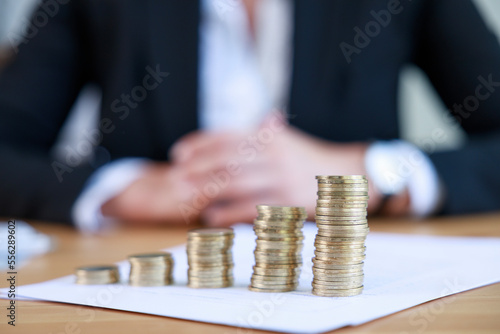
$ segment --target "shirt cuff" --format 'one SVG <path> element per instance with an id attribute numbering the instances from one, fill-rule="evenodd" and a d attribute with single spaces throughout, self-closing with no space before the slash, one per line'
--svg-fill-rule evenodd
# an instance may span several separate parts
<path id="1" fill-rule="evenodd" d="M 115 161 L 100 168 L 90 177 L 82 192 L 74 203 L 72 210 L 72 217 L 75 224 L 80 231 L 90 233 L 95 233 L 112 223 L 112 219 L 103 216 L 101 209 L 102 205 L 112 198 L 116 196 L 142 175 L 146 161 L 145 159 L 133 158 L 128 158 Z"/>
<path id="2" fill-rule="evenodd" d="M 435 168 L 429 157 L 414 145 L 402 140 L 396 140 L 392 141 L 379 141 L 371 144 L 367 151 L 365 158 L 366 170 L 375 187 L 382 193 L 386 195 L 395 195 L 407 188 L 410 196 L 410 213 L 415 216 L 420 217 L 424 217 L 433 214 L 438 210 L 441 203 L 442 195 L 439 178 Z"/>

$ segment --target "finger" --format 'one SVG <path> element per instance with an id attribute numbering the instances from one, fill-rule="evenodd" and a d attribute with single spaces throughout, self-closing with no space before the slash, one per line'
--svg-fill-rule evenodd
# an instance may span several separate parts
<path id="1" fill-rule="evenodd" d="M 172 160 L 177 163 L 184 163 L 194 156 L 202 153 L 199 152 L 212 151 L 217 148 L 228 144 L 237 140 L 237 134 L 233 132 L 217 132 L 217 133 L 202 131 L 195 131 L 183 137 L 174 144 L 169 153 Z"/>
<path id="2" fill-rule="evenodd" d="M 218 183 L 219 188 L 216 196 L 212 197 L 214 201 L 220 201 L 224 202 L 239 201 L 243 199 L 255 197 L 264 194 L 279 192 L 279 185 L 272 176 L 265 173 L 266 172 L 256 173 L 246 173 L 242 176 L 226 179 L 227 181 Z M 220 181 L 223 178 L 219 178 Z"/>
<path id="3" fill-rule="evenodd" d="M 204 150 L 198 150 L 188 158 L 178 163 L 178 166 L 188 174 L 194 174 L 205 173 L 211 170 L 218 170 L 225 167 L 229 161 L 234 160 L 238 157 L 235 150 L 220 142 Z"/>
<path id="4" fill-rule="evenodd" d="M 248 174 L 261 173 L 267 169 L 267 173 L 270 174 L 272 170 L 271 163 L 267 157 L 263 155 L 256 155 L 255 159 L 248 161 L 243 157 L 239 155 L 235 155 L 230 152 L 216 152 L 209 158 L 201 159 L 196 159 L 186 165 L 182 165 L 179 169 L 182 173 L 183 177 L 192 182 L 198 184 L 202 184 L 208 182 L 216 177 L 216 175 L 228 175 L 234 178 Z"/>
<path id="5" fill-rule="evenodd" d="M 205 224 L 216 227 L 229 226 L 238 223 L 251 223 L 256 216 L 256 205 L 261 202 L 258 197 L 244 201 L 236 202 L 227 205 L 219 206 L 213 206 L 209 208 L 202 213 L 202 218 Z"/>

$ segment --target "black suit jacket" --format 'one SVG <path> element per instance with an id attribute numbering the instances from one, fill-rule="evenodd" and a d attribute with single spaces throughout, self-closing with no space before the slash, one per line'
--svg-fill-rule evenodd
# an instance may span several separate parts
<path id="1" fill-rule="evenodd" d="M 86 181 L 96 168 L 112 160 L 129 156 L 147 157 L 156 160 L 166 160 L 169 147 L 181 136 L 197 128 L 198 58 L 200 7 L 198 1 L 170 0 L 74 0 L 60 6 L 55 15 L 32 36 L 23 41 L 13 62 L 0 75 L 0 215 L 68 221 L 71 207 Z M 500 48 L 497 39 L 486 27 L 470 0 L 401 0 L 400 7 L 392 7 L 393 1 L 381 0 L 295 0 L 292 83 L 288 108 L 292 124 L 311 134 L 334 141 L 364 141 L 399 138 L 397 106 L 398 80 L 401 67 L 413 63 L 424 70 L 449 109 L 477 93 L 478 77 L 500 81 Z M 500 87 L 492 85 L 490 95 L 467 117 L 456 114 L 469 137 L 466 145 L 459 150 L 432 154 L 431 158 L 441 177 L 447 193 L 443 213 L 459 213 L 498 209 L 500 204 Z M 103 91 L 101 117 L 104 134 L 98 152 L 91 162 L 75 167 L 68 161 L 55 160 L 49 153 L 81 87 L 90 82 L 96 83 Z M 115 102 L 142 84 L 149 70 L 156 69 L 170 73 L 157 88 L 147 92 L 147 98 L 136 105 Z M 393 10 L 389 24 L 380 10 Z"/>

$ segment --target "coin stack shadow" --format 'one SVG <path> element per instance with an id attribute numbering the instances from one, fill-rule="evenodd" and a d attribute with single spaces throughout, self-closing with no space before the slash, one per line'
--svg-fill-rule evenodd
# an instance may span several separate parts
<path id="1" fill-rule="evenodd" d="M 254 230 L 256 234 L 255 264 L 249 288 L 251 291 L 264 292 L 281 292 L 292 291 L 297 288 L 302 264 L 302 258 L 301 253 L 303 246 L 303 238 L 302 228 L 307 215 L 304 207 L 282 207 L 262 205 L 257 205 L 258 216 L 254 221 Z"/>
<path id="2" fill-rule="evenodd" d="M 92 266 L 80 267 L 76 269 L 76 283 L 86 285 L 93 285 L 108 284 L 117 283 L 119 280 L 119 272 L 117 266 L 113 265 L 106 265 L 104 266 Z"/>
<path id="3" fill-rule="evenodd" d="M 362 294 L 364 277 L 363 268 L 365 256 L 365 240 L 369 230 L 367 220 L 368 184 L 366 176 L 358 175 L 351 176 L 317 176 L 318 184 L 318 195 L 315 218 L 318 230 L 315 240 L 315 256 L 313 260 L 313 274 L 312 291 L 314 295 L 329 297 L 344 297 Z"/>
<path id="4" fill-rule="evenodd" d="M 192 288 L 221 288 L 228 287 L 233 285 L 233 275 L 232 271 L 234 266 L 231 248 L 232 248 L 234 237 L 234 231 L 229 228 L 204 228 L 188 231 L 187 253 L 189 269 L 188 270 L 188 286 Z"/>
<path id="5" fill-rule="evenodd" d="M 158 252 L 156 253 L 140 254 L 132 255 L 128 257 L 130 264 L 129 285 L 136 286 L 161 286 L 173 284 L 172 269 L 173 271 L 174 262 L 171 254 L 166 252 Z"/>

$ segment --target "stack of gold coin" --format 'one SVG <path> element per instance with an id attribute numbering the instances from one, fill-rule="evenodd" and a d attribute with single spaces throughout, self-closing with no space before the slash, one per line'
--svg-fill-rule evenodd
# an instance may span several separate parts
<path id="1" fill-rule="evenodd" d="M 302 264 L 301 252 L 303 247 L 303 238 L 302 228 L 307 215 L 304 207 L 282 207 L 263 205 L 257 205 L 258 215 L 254 222 L 254 230 L 257 235 L 255 253 L 255 264 L 251 281 L 250 290 L 260 292 L 281 292 L 292 291 L 297 288 Z"/>
<path id="2" fill-rule="evenodd" d="M 172 272 L 174 263 L 171 254 L 166 252 L 157 252 L 159 253 L 136 254 L 128 257 L 131 267 L 130 266 L 129 284 L 135 286 L 159 286 L 170 285 L 173 281 Z"/>
<path id="3" fill-rule="evenodd" d="M 365 240 L 369 230 L 367 220 L 368 184 L 366 176 L 358 175 L 350 176 L 317 176 L 318 184 L 318 195 L 315 218 L 318 230 L 315 240 L 315 256 L 313 260 L 313 294 L 320 296 L 333 297 L 344 297 L 357 295 L 362 293 L 364 276 L 363 267 L 365 256 Z"/>
<path id="4" fill-rule="evenodd" d="M 119 280 L 119 274 L 117 266 L 113 265 L 105 265 L 103 266 L 92 266 L 80 267 L 76 269 L 76 284 L 94 285 L 107 284 L 117 283 Z"/>
<path id="5" fill-rule="evenodd" d="M 188 270 L 188 286 L 192 288 L 221 288 L 228 287 L 233 285 L 233 277 L 232 270 L 234 266 L 231 249 L 233 244 L 234 234 L 233 230 L 229 228 L 205 228 L 192 230 L 188 232 L 187 252 L 189 269 Z"/>

